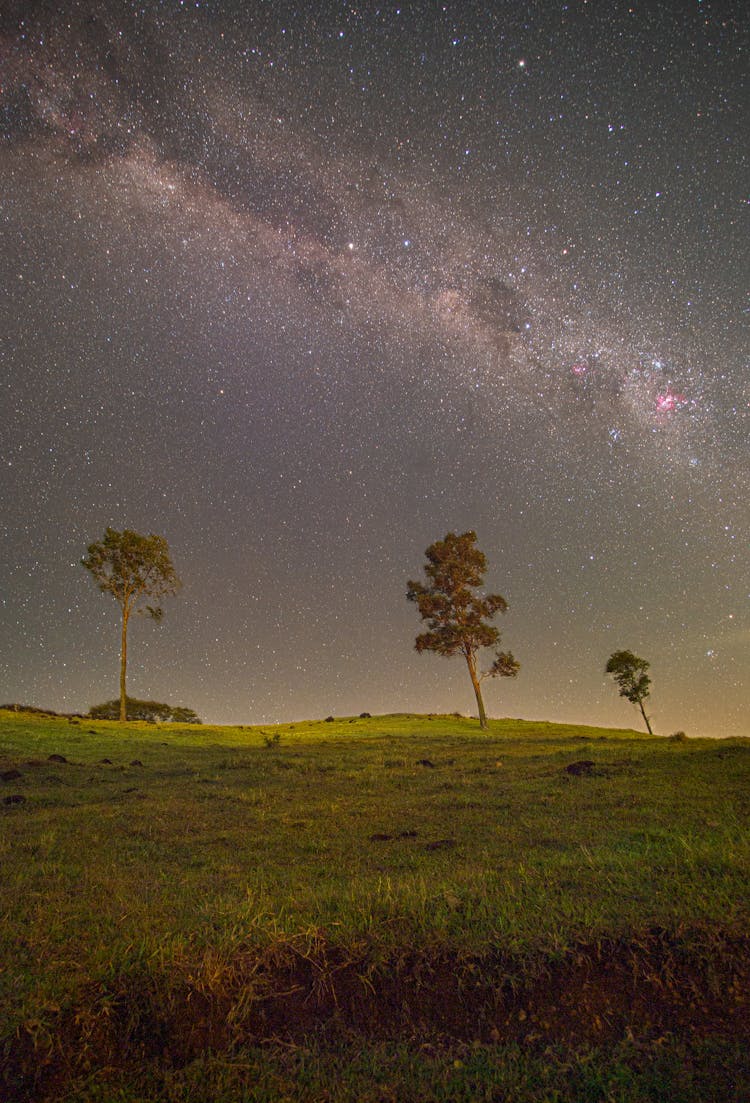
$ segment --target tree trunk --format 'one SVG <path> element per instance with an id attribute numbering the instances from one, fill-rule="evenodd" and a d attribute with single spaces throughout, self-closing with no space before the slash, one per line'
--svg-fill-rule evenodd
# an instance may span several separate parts
<path id="1" fill-rule="evenodd" d="M 127 630 L 129 613 L 127 609 L 123 609 L 121 644 L 120 688 L 120 721 L 127 721 L 126 700 L 126 678 L 127 656 Z"/>
<path id="2" fill-rule="evenodd" d="M 480 727 L 483 731 L 488 729 L 488 723 L 481 692 L 480 681 L 477 675 L 474 655 L 470 653 L 465 653 L 466 660 L 475 694 L 476 697 Z"/>
<path id="3" fill-rule="evenodd" d="M 647 729 L 649 734 L 653 736 L 653 732 L 648 718 L 645 712 L 642 699 L 639 703 L 643 718 L 646 724 Z"/>

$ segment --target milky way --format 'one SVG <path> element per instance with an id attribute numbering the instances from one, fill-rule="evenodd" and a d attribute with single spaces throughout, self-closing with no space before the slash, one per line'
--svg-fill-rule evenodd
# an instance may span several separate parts
<path id="1" fill-rule="evenodd" d="M 360 712 L 471 710 L 471 685 L 456 665 L 412 651 L 418 624 L 404 594 L 427 545 L 448 531 L 474 529 L 491 565 L 487 583 L 509 599 L 503 638 L 523 664 L 518 680 L 487 690 L 491 714 L 633 726 L 639 719 L 602 675 L 608 654 L 625 647 L 651 660 L 655 730 L 750 735 L 747 677 L 750 652 L 750 372 L 747 354 L 747 203 L 742 106 L 748 47 L 739 3 L 639 4 L 105 3 L 19 4 L 0 17 L 0 159 L 3 271 L 2 614 L 0 697 L 76 711 L 116 693 L 117 610 L 93 589 L 78 560 L 107 525 L 165 534 L 184 585 L 162 624 L 133 628 L 129 691 L 189 706 L 217 722 L 257 722 Z"/>

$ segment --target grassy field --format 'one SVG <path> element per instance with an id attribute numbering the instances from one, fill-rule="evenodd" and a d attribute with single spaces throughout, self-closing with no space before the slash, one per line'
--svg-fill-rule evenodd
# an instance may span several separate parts
<path id="1" fill-rule="evenodd" d="M 12 1100 L 139 1101 L 424 1100 L 571 1101 L 745 1101 L 749 1098 L 750 852 L 750 740 L 672 740 L 619 731 L 504 720 L 480 734 L 476 722 L 457 717 L 390 716 L 267 727 L 221 728 L 115 723 L 0 712 L 0 1016 L 0 1098 Z"/>

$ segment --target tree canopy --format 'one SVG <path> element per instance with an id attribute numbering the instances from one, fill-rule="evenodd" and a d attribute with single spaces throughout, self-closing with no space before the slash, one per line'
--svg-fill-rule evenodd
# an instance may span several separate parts
<path id="1" fill-rule="evenodd" d="M 90 544 L 87 555 L 81 560 L 82 566 L 90 572 L 101 591 L 112 594 L 120 607 L 122 616 L 120 682 L 120 720 L 127 720 L 126 707 L 127 630 L 130 616 L 134 611 L 141 612 L 156 620 L 162 619 L 163 611 L 157 600 L 176 593 L 181 584 L 172 563 L 167 542 L 164 537 L 152 534 L 145 536 L 131 530 L 118 531 L 108 527 L 102 541 Z M 155 600 L 155 604 L 147 604 L 148 599 Z"/>
<path id="2" fill-rule="evenodd" d="M 486 555 L 476 546 L 476 532 L 469 531 L 460 535 L 450 532 L 441 540 L 435 542 L 426 549 L 427 562 L 424 568 L 428 583 L 410 580 L 407 584 L 407 599 L 416 603 L 422 620 L 427 621 L 427 630 L 416 637 L 415 646 L 417 652 L 432 651 L 448 658 L 460 653 L 465 658 L 477 701 L 480 725 L 484 730 L 488 726 L 481 690 L 483 678 L 496 676 L 515 677 L 521 667 L 512 654 L 499 650 L 500 634 L 498 629 L 488 621 L 498 613 L 504 613 L 508 607 L 505 598 L 498 594 L 482 595 L 476 592 L 482 585 L 487 567 Z M 498 650 L 490 667 L 481 673 L 478 669 L 477 656 L 480 650 L 497 646 Z"/>

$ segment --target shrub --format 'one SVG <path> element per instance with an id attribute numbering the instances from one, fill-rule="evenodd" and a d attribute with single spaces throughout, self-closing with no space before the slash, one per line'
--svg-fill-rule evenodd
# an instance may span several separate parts
<path id="1" fill-rule="evenodd" d="M 127 696 L 126 703 L 127 719 L 151 722 L 170 722 L 190 724 L 202 724 L 201 720 L 193 710 L 182 706 L 174 706 L 154 701 L 145 701 Z M 115 720 L 119 719 L 119 699 L 114 699 L 91 707 L 88 714 L 91 719 L 106 719 Z"/>
<path id="2" fill-rule="evenodd" d="M 53 717 L 60 715 L 56 711 L 17 703 L 10 703 L 8 704 L 0 705 L 0 709 L 17 712 L 22 712 Z"/>

